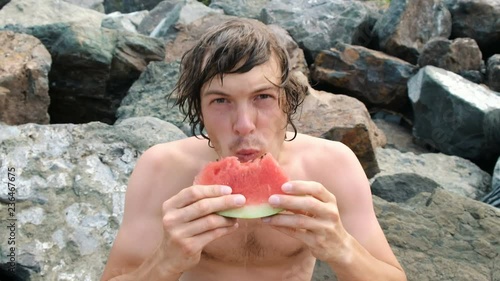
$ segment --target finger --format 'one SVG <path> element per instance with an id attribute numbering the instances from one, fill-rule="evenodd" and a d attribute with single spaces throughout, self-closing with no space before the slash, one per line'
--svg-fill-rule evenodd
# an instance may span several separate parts
<path id="1" fill-rule="evenodd" d="M 310 244 L 306 242 L 311 239 L 310 235 L 307 230 L 303 229 L 289 228 L 287 227 L 275 226 L 273 224 L 272 228 L 285 234 L 291 237 L 303 242 L 307 245 L 309 245 Z"/>
<path id="2" fill-rule="evenodd" d="M 222 185 L 195 185 L 190 187 L 189 187 L 182 190 L 176 195 L 171 198 L 171 199 L 166 201 L 164 205 L 164 210 L 170 208 L 175 208 L 177 209 L 182 208 L 204 198 L 211 198 L 231 194 L 232 190 L 230 187 Z"/>
<path id="3" fill-rule="evenodd" d="M 283 184 L 282 187 L 283 192 L 293 195 L 309 195 L 314 197 L 323 202 L 328 202 L 335 201 L 335 196 L 329 191 L 321 184 L 317 182 L 307 181 L 290 181 Z"/>
<path id="4" fill-rule="evenodd" d="M 299 214 L 280 214 L 262 219 L 262 223 L 276 227 L 280 227 L 289 228 L 291 231 L 304 230 L 308 231 L 318 229 L 321 227 L 321 223 L 315 219 L 311 217 L 305 215 Z"/>
<path id="5" fill-rule="evenodd" d="M 281 208 L 296 213 L 307 214 L 311 216 L 318 216 L 324 213 L 328 212 L 326 204 L 311 196 L 280 195 L 276 194 L 270 196 L 268 201 L 270 205 L 276 208 Z"/>
<path id="6" fill-rule="evenodd" d="M 179 236 L 184 237 L 191 237 L 202 234 L 202 233 L 220 228 L 225 228 L 230 227 L 236 224 L 237 220 L 232 218 L 228 218 L 215 214 L 211 214 L 200 218 L 183 225 L 182 227 L 176 230 L 179 234 Z"/>
<path id="7" fill-rule="evenodd" d="M 315 229 L 320 228 L 317 222 L 314 222 L 312 218 L 302 215 L 280 215 L 282 214 L 262 219 L 263 223 L 269 225 L 274 229 L 283 233 L 289 236 L 297 239 L 303 242 L 308 245 L 311 241 L 313 231 L 310 229 Z"/>
<path id="8" fill-rule="evenodd" d="M 240 224 L 236 223 L 231 226 L 226 227 L 222 227 L 210 230 L 193 237 L 189 238 L 190 242 L 193 246 L 193 248 L 202 249 L 208 244 L 217 239 L 224 236 L 229 234 L 232 233 L 238 229 L 239 225 Z"/>
<path id="9" fill-rule="evenodd" d="M 240 194 L 235 194 L 233 195 L 229 195 L 213 198 L 208 198 L 202 199 L 182 209 L 183 221 L 191 221 L 208 215 L 214 213 L 225 210 L 232 209 L 240 207 L 244 205 L 246 200 L 244 196 Z"/>

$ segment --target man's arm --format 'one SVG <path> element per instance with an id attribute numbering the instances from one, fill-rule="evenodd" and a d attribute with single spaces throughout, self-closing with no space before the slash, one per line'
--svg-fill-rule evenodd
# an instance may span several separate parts
<path id="1" fill-rule="evenodd" d="M 316 154 L 313 161 L 305 164 L 314 168 L 310 175 L 315 181 L 293 181 L 283 186 L 283 191 L 289 195 L 274 195 L 270 197 L 270 203 L 275 206 L 296 212 L 293 214 L 280 214 L 264 221 L 284 233 L 304 242 L 309 248 L 315 257 L 329 264 L 336 273 L 339 280 L 366 280 L 401 281 L 406 280 L 405 274 L 393 253 L 380 227 L 375 215 L 369 183 L 359 162 L 352 151 L 342 143 L 323 141 L 319 145 L 321 153 Z"/>
<path id="2" fill-rule="evenodd" d="M 346 146 L 340 143 L 335 143 L 332 152 L 335 156 L 335 160 L 343 164 L 336 167 L 338 172 L 333 175 L 325 171 L 325 175 L 332 175 L 335 186 L 328 189 L 335 195 L 342 224 L 349 235 L 348 237 L 345 258 L 340 260 L 327 261 L 335 271 L 339 280 L 406 280 L 405 273 L 391 249 L 375 215 L 370 185 L 361 165 L 353 152 Z"/>
<path id="3" fill-rule="evenodd" d="M 123 219 L 109 256 L 101 281 L 112 280 L 178 280 L 179 275 L 163 272 L 161 266 L 157 266 L 161 259 L 161 250 L 158 249 L 163 236 L 161 206 L 163 201 L 162 197 L 169 196 L 168 192 L 159 195 L 156 191 L 167 189 L 166 180 L 161 180 L 162 176 L 166 176 L 165 171 L 164 153 L 157 147 L 153 147 L 145 152 L 138 161 L 130 178 L 126 193 L 124 214 Z"/>

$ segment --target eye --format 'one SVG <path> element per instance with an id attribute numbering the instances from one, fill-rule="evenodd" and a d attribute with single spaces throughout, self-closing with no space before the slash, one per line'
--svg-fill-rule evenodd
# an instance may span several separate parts
<path id="1" fill-rule="evenodd" d="M 259 99 L 268 99 L 273 97 L 272 95 L 268 94 L 260 94 L 256 97 Z"/>
<path id="2" fill-rule="evenodd" d="M 228 101 L 224 98 L 218 98 L 216 99 L 215 99 L 211 102 L 217 104 L 222 104 Z"/>

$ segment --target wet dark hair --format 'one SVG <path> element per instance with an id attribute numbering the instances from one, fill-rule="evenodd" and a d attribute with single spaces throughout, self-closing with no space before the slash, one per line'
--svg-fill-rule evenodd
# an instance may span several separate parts
<path id="1" fill-rule="evenodd" d="M 291 67 L 287 51 L 284 42 L 280 42 L 275 34 L 264 24 L 256 20 L 239 18 L 230 20 L 209 29 L 199 40 L 192 49 L 188 50 L 182 57 L 180 71 L 180 77 L 174 90 L 177 96 L 176 104 L 189 121 L 194 136 L 197 127 L 203 137 L 210 140 L 203 132 L 204 126 L 201 114 L 201 90 L 204 84 L 220 74 L 243 73 L 248 72 L 256 66 L 266 63 L 274 56 L 281 72 L 281 79 L 280 84 L 275 86 L 284 89 L 285 99 L 280 105 L 287 116 L 287 121 L 294 129 L 293 141 L 297 134 L 297 130 L 292 121 L 292 116 L 302 102 L 308 87 L 300 83 L 297 77 L 290 72 Z M 220 79 L 223 79 L 221 74 Z"/>

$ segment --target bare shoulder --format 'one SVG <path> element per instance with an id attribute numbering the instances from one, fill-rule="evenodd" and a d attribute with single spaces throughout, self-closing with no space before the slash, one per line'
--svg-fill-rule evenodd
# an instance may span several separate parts
<path id="1" fill-rule="evenodd" d="M 131 177 L 131 182 L 136 177 L 145 178 L 142 180 L 149 181 L 159 180 L 165 188 L 168 184 L 168 191 L 163 188 L 154 191 L 162 193 L 164 192 L 175 194 L 182 189 L 186 187 L 191 183 L 195 173 L 199 171 L 200 167 L 210 159 L 208 146 L 206 145 L 206 141 L 193 137 L 188 138 L 166 143 L 158 144 L 145 151 L 138 161 Z M 154 183 L 153 185 L 143 185 L 138 188 L 145 188 L 160 187 Z"/>
<path id="2" fill-rule="evenodd" d="M 314 170 L 322 173 L 323 170 L 340 169 L 353 169 L 360 168 L 361 166 L 356 156 L 348 146 L 340 142 L 325 139 L 302 134 L 298 134 L 296 140 L 294 140 L 290 143 L 296 142 L 293 147 L 292 153 L 299 155 L 301 161 L 305 163 L 307 167 L 313 168 Z"/>
<path id="3" fill-rule="evenodd" d="M 352 150 L 346 145 L 340 142 L 304 135 L 298 135 L 296 144 L 294 149 L 296 154 L 300 155 L 299 159 L 302 164 L 302 168 L 307 176 L 307 180 L 313 180 L 321 183 L 331 192 L 336 196 L 339 209 L 345 214 L 360 211 L 353 209 L 353 206 L 365 206 L 363 212 L 372 212 L 371 192 L 368 179 L 358 159 Z M 362 202 L 364 205 L 353 204 Z"/>

